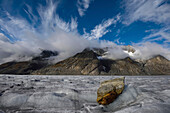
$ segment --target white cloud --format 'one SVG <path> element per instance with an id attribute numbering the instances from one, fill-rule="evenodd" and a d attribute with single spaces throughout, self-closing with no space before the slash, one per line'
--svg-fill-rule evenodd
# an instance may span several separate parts
<path id="1" fill-rule="evenodd" d="M 71 20 L 70 27 L 71 31 L 77 30 L 78 25 L 77 18 L 73 19 L 75 18 L 71 18 Z"/>
<path id="2" fill-rule="evenodd" d="M 120 38 L 118 38 L 114 40 L 115 43 L 120 44 Z"/>
<path id="3" fill-rule="evenodd" d="M 75 18 L 71 17 L 71 20 L 68 22 L 67 22 L 62 19 L 56 14 L 56 10 L 58 5 L 58 2 L 54 3 L 52 1 L 48 1 L 48 6 L 42 6 L 40 5 L 39 9 L 38 7 L 38 12 L 40 16 L 41 22 L 44 24 L 42 24 L 44 28 L 47 28 L 46 31 L 52 30 L 55 31 L 58 27 L 63 30 L 67 32 L 72 31 L 76 31 L 77 29 L 78 24 L 77 22 L 77 18 Z M 50 30 L 49 28 L 50 26 Z"/>
<path id="4" fill-rule="evenodd" d="M 136 50 L 136 52 L 134 54 L 133 58 L 138 59 L 145 60 L 153 57 L 157 55 L 161 55 L 165 57 L 170 60 L 170 48 L 164 47 L 162 45 L 152 42 L 153 43 L 149 42 L 143 42 L 145 43 L 141 43 L 133 44 L 133 46 Z"/>
<path id="5" fill-rule="evenodd" d="M 106 54 L 105 52 L 105 55 L 102 57 L 104 58 L 113 59 L 111 60 L 122 59 L 128 57 L 128 54 L 124 52 L 121 45 L 118 45 L 112 42 L 108 41 L 102 41 L 101 44 L 102 47 L 107 47 L 108 50 Z"/>
<path id="6" fill-rule="evenodd" d="M 112 25 L 117 23 L 120 19 L 120 15 L 115 16 L 117 17 L 111 18 L 109 19 L 104 21 L 100 24 L 95 26 L 93 30 L 92 29 L 90 33 L 88 33 L 86 32 L 84 28 L 84 37 L 90 40 L 95 39 L 99 39 L 100 38 L 110 31 L 109 29 L 106 29 Z"/>
<path id="7" fill-rule="evenodd" d="M 57 26 L 63 30 L 67 32 L 73 31 L 77 31 L 78 21 L 77 23 L 77 18 L 73 19 L 75 18 L 73 18 L 72 17 L 70 22 L 66 22 L 60 18 L 58 18 L 60 17 L 56 15 L 55 20 L 56 21 L 54 21 Z"/>
<path id="8" fill-rule="evenodd" d="M 124 0 L 125 6 L 125 13 L 124 17 L 125 19 L 124 23 L 126 24 L 130 24 L 133 23 L 133 22 L 138 20 L 145 21 L 145 22 L 148 21 L 159 23 L 162 23 L 166 25 L 170 25 L 170 4 L 168 4 L 166 0 Z"/>
<path id="9" fill-rule="evenodd" d="M 156 31 L 153 30 L 149 32 L 151 32 L 151 34 L 143 38 L 145 42 L 146 41 L 150 41 L 150 42 L 158 40 L 165 40 L 162 42 L 167 43 L 169 43 L 170 41 L 170 28 L 163 28 L 165 29 L 161 29 Z"/>
<path id="10" fill-rule="evenodd" d="M 32 9 L 29 5 L 25 4 L 25 5 L 27 8 L 28 9 L 23 9 L 28 16 L 29 18 L 33 23 L 34 26 L 38 20 L 38 17 L 37 16 L 33 14 L 33 10 Z"/>
<path id="11" fill-rule="evenodd" d="M 10 41 L 8 37 L 7 37 L 2 33 L 0 33 L 0 40 L 1 40 L 5 42 L 9 42 Z"/>
<path id="12" fill-rule="evenodd" d="M 168 44 L 170 41 L 170 26 L 169 28 L 170 22 L 170 4 L 165 0 L 124 0 L 123 2 L 125 5 L 125 12 L 122 16 L 124 20 L 123 19 L 123 23 L 129 25 L 136 21 L 151 22 L 153 22 L 159 25 L 162 25 L 162 28 L 158 29 L 151 29 L 144 31 L 151 34 L 147 35 L 149 36 L 144 37 L 142 42 L 138 43 L 134 43 L 133 45 L 137 51 L 135 53 L 133 58 L 138 59 L 148 59 L 156 55 L 162 55 L 169 59 L 170 59 L 170 49 Z M 158 44 L 154 42 L 157 41 L 163 41 L 163 44 Z"/>
<path id="13" fill-rule="evenodd" d="M 84 16 L 86 11 L 89 7 L 91 0 L 77 0 L 77 5 L 78 11 L 80 16 Z"/>
<path id="14" fill-rule="evenodd" d="M 10 35 L 11 36 L 13 37 L 11 38 L 15 38 L 15 37 L 19 38 L 23 35 L 22 34 L 24 31 L 29 29 L 30 30 L 34 31 L 34 30 L 27 21 L 22 18 L 17 18 L 12 16 L 7 12 L 5 12 L 7 17 L 8 18 L 0 18 L 0 26 L 2 27 L 3 31 Z"/>
<path id="15" fill-rule="evenodd" d="M 100 46 L 102 48 L 106 48 L 106 46 L 108 50 L 103 57 L 103 58 L 107 58 L 115 60 L 116 59 L 122 59 L 127 57 L 131 57 L 132 59 L 141 60 L 147 60 L 155 56 L 160 55 L 161 55 L 170 60 L 170 48 L 167 47 L 160 44 L 159 44 L 152 42 L 133 43 L 132 46 L 136 51 L 134 53 L 130 53 L 126 52 L 122 49 L 122 45 L 118 45 L 112 42 L 108 41 L 101 41 Z"/>
<path id="16" fill-rule="evenodd" d="M 40 17 L 41 23 L 38 27 L 39 32 L 45 36 L 46 36 L 50 33 L 55 31 L 59 28 L 67 32 L 74 31 L 78 32 L 77 31 L 77 27 L 78 25 L 77 18 L 73 18 L 72 16 L 69 22 L 66 22 L 58 16 L 55 12 L 56 8 L 57 8 L 58 2 L 54 3 L 52 1 L 48 1 L 48 2 L 47 6 L 38 5 L 40 6 L 37 9 L 38 12 Z M 32 18 L 31 20 L 33 24 L 33 25 L 28 22 L 27 19 L 21 17 L 17 17 L 11 16 L 11 14 L 7 12 L 4 14 L 6 18 L 0 18 L 0 24 L 4 32 L 5 32 L 11 36 L 17 38 L 21 39 L 25 38 L 23 36 L 24 33 L 22 32 L 26 32 L 30 31 L 33 32 L 37 32 L 36 28 L 34 28 L 34 23 L 37 23 L 37 20 L 38 16 L 34 15 L 30 6 L 26 4 L 25 4 L 28 8 L 28 10 L 24 9 L 23 10 L 27 13 L 30 18 Z"/>
<path id="17" fill-rule="evenodd" d="M 95 42 L 90 42 L 87 40 L 81 37 L 79 34 L 70 32 L 65 32 L 65 31 L 58 28 L 59 29 L 54 32 L 49 34 L 48 37 L 43 38 L 44 36 L 37 32 L 27 31 L 22 33 L 23 38 L 22 39 L 17 41 L 14 43 L 7 42 L 3 40 L 0 40 L 0 64 L 6 62 L 15 60 L 19 61 L 31 59 L 31 58 L 41 52 L 40 49 L 50 50 L 54 50 L 59 52 L 59 56 L 53 59 L 53 63 L 55 63 L 69 57 L 74 55 L 78 52 L 80 52 L 84 49 L 88 47 L 91 47 L 95 45 Z"/>
<path id="18" fill-rule="evenodd" d="M 125 5 L 125 13 L 121 16 L 125 18 L 124 19 L 123 23 L 129 25 L 134 22 L 137 21 L 149 22 L 153 22 L 157 24 L 157 25 L 161 25 L 161 28 L 158 30 L 153 29 L 144 31 L 151 34 L 143 38 L 143 42 L 148 42 L 161 41 L 165 44 L 170 42 L 170 26 L 169 28 L 170 22 L 170 4 L 166 1 L 168 0 L 124 0 L 123 2 Z"/>
<path id="19" fill-rule="evenodd" d="M 77 22 L 77 18 L 71 18 L 69 22 L 66 22 L 60 18 L 56 13 L 55 15 L 55 10 L 57 7 L 55 3 L 54 4 L 50 1 L 49 1 L 47 6 L 39 6 L 38 11 L 40 18 L 41 22 L 38 28 L 34 28 L 34 25 L 28 23 L 26 19 L 22 17 L 17 17 L 11 16 L 7 11 L 6 14 L 5 18 L 0 18 L 0 26 L 2 27 L 3 31 L 7 33 L 12 36 L 17 37 L 18 40 L 17 40 L 13 43 L 8 42 L 4 40 L 4 36 L 5 35 L 1 34 L 0 47 L 0 63 L 2 63 L 14 60 L 27 60 L 31 58 L 32 56 L 37 54 L 41 52 L 40 49 L 55 50 L 60 52 L 59 56 L 55 58 L 53 63 L 54 63 L 61 60 L 71 56 L 81 51 L 87 47 L 89 47 L 92 45 L 96 45 L 92 42 L 89 42 L 89 41 L 83 38 L 76 32 L 73 32 L 77 30 L 78 23 Z M 28 12 L 32 15 L 33 15 L 33 13 L 31 14 L 31 10 Z M 37 20 L 32 20 L 35 21 Z"/>

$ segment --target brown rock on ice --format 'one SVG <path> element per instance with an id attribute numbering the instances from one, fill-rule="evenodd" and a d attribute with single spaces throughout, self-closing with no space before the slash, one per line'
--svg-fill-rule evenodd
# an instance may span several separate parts
<path id="1" fill-rule="evenodd" d="M 98 103 L 103 105 L 107 105 L 111 103 L 123 92 L 124 88 L 124 83 L 125 77 L 120 77 L 122 78 L 118 78 L 110 80 L 109 80 L 102 82 L 97 92 L 97 101 Z"/>

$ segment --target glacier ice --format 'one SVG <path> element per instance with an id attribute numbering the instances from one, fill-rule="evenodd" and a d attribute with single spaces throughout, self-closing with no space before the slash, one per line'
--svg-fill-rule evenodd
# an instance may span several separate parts
<path id="1" fill-rule="evenodd" d="M 21 75 L 0 75 L 0 113 L 22 112 L 49 113 L 53 112 L 54 113 L 104 113 L 145 113 L 143 112 L 152 113 L 168 113 L 170 110 L 170 76 L 127 76 L 125 82 L 126 86 L 122 94 L 112 103 L 106 106 L 100 105 L 96 102 L 97 96 L 97 90 L 100 85 L 101 81 L 112 79 L 118 76 L 43 76 Z"/>

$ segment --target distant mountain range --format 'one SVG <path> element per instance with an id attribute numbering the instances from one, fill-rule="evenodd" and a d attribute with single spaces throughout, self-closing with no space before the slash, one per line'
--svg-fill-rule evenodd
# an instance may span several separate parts
<path id="1" fill-rule="evenodd" d="M 168 60 L 164 57 L 160 55 L 155 56 L 152 58 L 144 61 L 140 61 L 134 60 L 129 57 L 123 58 L 125 59 L 120 59 L 116 60 L 104 58 L 103 56 L 107 54 L 107 48 L 103 49 L 94 48 L 92 49 L 86 49 L 83 51 L 71 57 L 59 62 L 55 64 L 49 64 L 47 59 L 52 56 L 57 56 L 59 53 L 55 51 L 51 51 L 45 50 L 38 56 L 34 57 L 32 60 L 19 62 L 14 61 L 5 63 L 0 65 L 0 74 L 23 74 L 44 75 L 170 75 L 170 61 Z M 129 46 L 123 48 L 123 50 L 133 53 L 136 52 L 134 51 L 136 50 Z"/>

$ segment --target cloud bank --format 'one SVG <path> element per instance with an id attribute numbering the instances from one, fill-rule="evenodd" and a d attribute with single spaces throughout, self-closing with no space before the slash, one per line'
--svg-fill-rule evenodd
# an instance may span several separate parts
<path id="1" fill-rule="evenodd" d="M 136 50 L 135 51 L 134 53 L 130 52 L 125 52 L 125 50 L 121 48 L 126 46 L 122 45 L 118 45 L 112 42 L 108 41 L 101 41 L 100 46 L 102 48 L 106 48 L 107 46 L 108 50 L 104 56 L 102 57 L 104 58 L 113 59 L 113 60 L 126 58 L 127 57 L 131 57 L 132 59 L 139 60 L 144 61 L 142 60 L 147 60 L 155 56 L 160 55 L 161 55 L 170 60 L 170 48 L 164 47 L 162 45 L 155 43 L 147 42 L 137 43 L 133 43 L 131 47 Z"/>
<path id="2" fill-rule="evenodd" d="M 146 42 L 144 43 L 133 44 L 133 46 L 136 50 L 136 52 L 135 52 L 133 57 L 132 55 L 132 58 L 137 59 L 145 60 L 148 59 L 152 58 L 152 57 L 157 55 L 161 55 L 165 57 L 170 60 L 170 49 L 162 46 L 156 43 Z"/>

